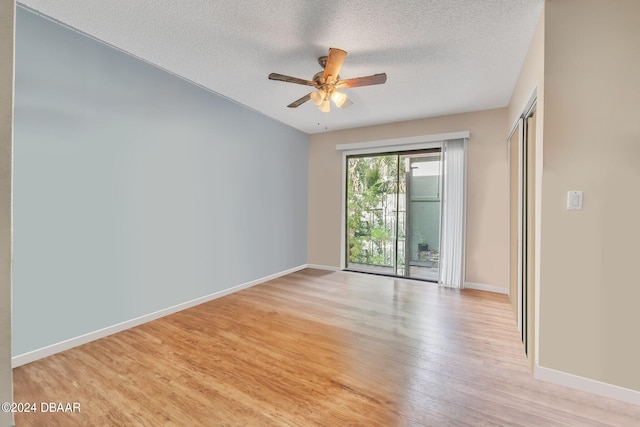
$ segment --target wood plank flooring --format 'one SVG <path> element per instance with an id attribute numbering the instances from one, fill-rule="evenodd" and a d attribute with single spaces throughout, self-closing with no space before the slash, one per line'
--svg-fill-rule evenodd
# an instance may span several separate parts
<path id="1" fill-rule="evenodd" d="M 369 275 L 307 269 L 14 369 L 15 402 L 79 402 L 80 413 L 16 413 L 16 426 L 415 426 L 639 426 L 640 408 L 532 379 L 506 296 L 470 290 L 453 291 L 430 284 Z"/>

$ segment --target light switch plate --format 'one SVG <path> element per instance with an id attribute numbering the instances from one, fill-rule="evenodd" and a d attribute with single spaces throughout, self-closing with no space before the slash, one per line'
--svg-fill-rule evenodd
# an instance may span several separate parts
<path id="1" fill-rule="evenodd" d="M 567 210 L 582 210 L 583 200 L 583 191 L 568 191 L 567 198 Z"/>

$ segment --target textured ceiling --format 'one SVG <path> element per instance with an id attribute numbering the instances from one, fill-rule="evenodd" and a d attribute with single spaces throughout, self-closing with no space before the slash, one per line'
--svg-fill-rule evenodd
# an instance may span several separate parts
<path id="1" fill-rule="evenodd" d="M 247 0 L 125 0 L 22 0 L 21 4 L 255 110 L 307 133 L 311 133 L 501 107 L 507 105 L 528 48 L 544 0 L 341 0 L 275 0 L 269 1 Z M 293 110 L 285 106 L 309 92 L 311 88 L 266 79 L 272 71 L 310 80 L 320 68 L 316 58 L 327 54 L 329 47 L 341 48 L 349 52 L 340 74 L 343 79 L 385 72 L 389 76 L 386 84 L 344 90 L 355 104 L 346 109 L 332 108 L 330 113 L 321 113 L 310 101 Z"/>

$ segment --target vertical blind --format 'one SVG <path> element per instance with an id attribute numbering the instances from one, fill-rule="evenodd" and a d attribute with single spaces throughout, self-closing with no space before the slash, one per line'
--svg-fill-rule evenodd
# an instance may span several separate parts
<path id="1" fill-rule="evenodd" d="M 443 141 L 444 161 L 442 209 L 441 246 L 441 260 L 439 284 L 446 287 L 457 288 L 462 288 L 464 284 L 465 226 L 466 206 L 466 138 Z"/>

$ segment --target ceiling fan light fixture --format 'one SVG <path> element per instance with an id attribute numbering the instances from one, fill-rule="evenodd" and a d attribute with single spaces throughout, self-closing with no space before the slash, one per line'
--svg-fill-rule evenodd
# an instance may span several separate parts
<path id="1" fill-rule="evenodd" d="M 328 97 L 324 99 L 319 106 L 319 110 L 322 112 L 329 112 L 330 110 L 330 102 Z"/>
<path id="2" fill-rule="evenodd" d="M 271 73 L 267 76 L 270 80 L 274 80 L 314 87 L 316 90 L 287 105 L 288 108 L 296 108 L 310 100 L 317 106 L 321 112 L 329 112 L 331 101 L 339 108 L 344 108 L 353 104 L 351 100 L 344 94 L 335 90 L 337 88 L 350 88 L 381 84 L 385 83 L 387 78 L 385 73 L 381 73 L 373 75 L 342 80 L 339 73 L 347 55 L 346 51 L 335 48 L 330 48 L 328 56 L 319 57 L 318 62 L 325 69 L 317 72 L 311 80 L 303 79 L 277 73 Z"/>
<path id="3" fill-rule="evenodd" d="M 347 100 L 347 96 L 343 93 L 336 90 L 334 90 L 331 95 L 331 99 L 335 104 L 339 108 L 343 106 Z"/>
<path id="4" fill-rule="evenodd" d="M 318 106 L 322 103 L 325 97 L 325 92 L 322 90 L 318 90 L 310 94 L 310 98 L 313 103 Z"/>

